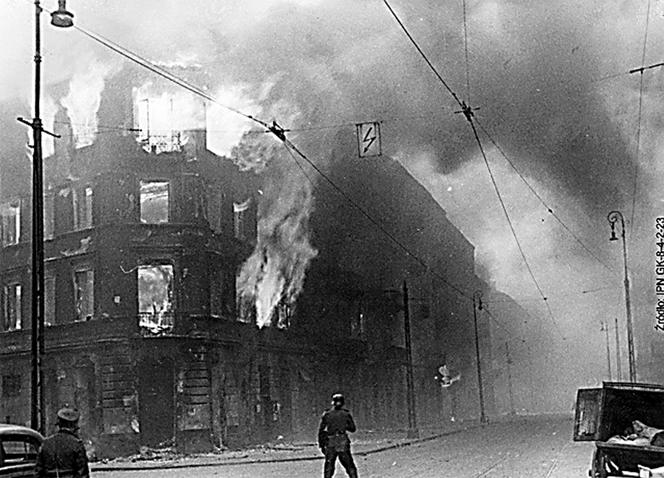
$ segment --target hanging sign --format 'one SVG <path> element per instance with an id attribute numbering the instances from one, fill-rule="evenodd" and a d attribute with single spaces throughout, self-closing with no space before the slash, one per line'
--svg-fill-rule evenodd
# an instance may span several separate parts
<path id="1" fill-rule="evenodd" d="M 379 122 L 369 122 L 367 123 L 360 123 L 356 124 L 356 128 L 358 145 L 358 154 L 360 158 L 376 156 L 380 156 L 382 154 L 381 149 L 380 124 Z"/>

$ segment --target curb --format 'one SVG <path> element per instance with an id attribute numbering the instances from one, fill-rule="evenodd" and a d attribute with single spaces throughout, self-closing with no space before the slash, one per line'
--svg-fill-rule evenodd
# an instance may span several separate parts
<path id="1" fill-rule="evenodd" d="M 323 460 L 324 456 L 304 456 L 300 457 L 290 457 L 266 459 L 231 460 L 216 462 L 192 463 L 175 463 L 152 466 L 103 466 L 90 466 L 90 472 L 134 471 L 146 471 L 172 469 L 195 468 L 263 464 L 286 462 L 297 462 Z M 353 453 L 354 456 L 366 456 L 430 441 L 479 427 L 483 425 L 475 424 L 458 429 L 444 432 L 423 438 L 413 439 L 409 441 L 376 448 Z"/>

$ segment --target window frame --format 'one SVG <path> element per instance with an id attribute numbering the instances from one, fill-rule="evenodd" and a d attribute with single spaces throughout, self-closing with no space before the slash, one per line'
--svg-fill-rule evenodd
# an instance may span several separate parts
<path id="1" fill-rule="evenodd" d="M 51 270 L 47 269 L 44 274 L 44 295 L 43 299 L 44 303 L 44 322 L 45 326 L 52 326 L 56 324 L 57 296 L 57 281 L 56 274 Z M 52 292 L 52 316 L 49 312 L 49 299 L 48 292 L 51 288 Z M 48 284 L 52 284 L 52 287 Z"/>
<path id="2" fill-rule="evenodd" d="M 23 286 L 20 280 L 9 280 L 3 283 L 2 294 L 3 320 L 0 332 L 9 332 L 21 330 L 23 329 Z M 10 302 L 10 298 L 13 294 L 16 318 L 13 329 L 9 327 L 9 319 L 12 314 L 9 314 Z M 12 295 L 8 292 L 12 290 Z"/>
<path id="3" fill-rule="evenodd" d="M 21 243 L 22 230 L 21 223 L 22 217 L 22 206 L 23 201 L 20 199 L 14 199 L 0 204 L 0 241 L 3 247 L 7 247 Z M 10 217 L 14 217 L 14 239 L 11 241 L 7 240 L 7 232 L 8 230 L 6 218 Z M 7 213 L 11 211 L 16 211 L 14 216 Z"/>
<path id="4" fill-rule="evenodd" d="M 93 213 L 92 209 L 93 205 L 94 192 L 91 186 L 87 185 L 87 186 L 76 188 L 72 188 L 73 227 L 74 231 L 84 230 L 93 227 Z"/>
<path id="5" fill-rule="evenodd" d="M 176 302 L 175 298 L 176 294 L 175 288 L 176 276 L 176 269 L 175 265 L 172 261 L 166 260 L 161 261 L 157 260 L 141 264 L 136 267 L 136 282 L 137 288 L 136 299 L 139 327 L 158 330 L 168 330 L 173 327 L 175 318 Z M 150 314 L 150 311 L 141 311 L 141 297 L 142 299 L 140 280 L 141 282 L 141 271 L 148 269 L 163 268 L 164 267 L 170 268 L 170 281 L 167 286 L 166 295 L 168 302 L 168 308 L 160 310 Z"/>
<path id="6" fill-rule="evenodd" d="M 44 192 L 43 201 L 43 211 L 44 237 L 43 235 L 44 240 L 52 240 L 55 236 L 55 206 L 56 202 L 55 195 L 52 191 Z"/>
<path id="7" fill-rule="evenodd" d="M 140 179 L 138 182 L 138 190 L 139 222 L 143 224 L 159 225 L 160 224 L 168 224 L 172 222 L 172 179 L 156 178 L 152 179 Z M 144 210 L 143 203 L 144 203 L 143 196 L 143 186 L 150 183 L 162 183 L 166 185 L 166 220 L 149 221 L 143 217 Z"/>
<path id="8" fill-rule="evenodd" d="M 74 306 L 74 322 L 81 322 L 94 319 L 95 313 L 95 276 L 94 269 L 91 264 L 83 263 L 76 266 L 72 269 L 72 278 Z M 80 298 L 79 293 L 79 289 L 77 281 L 77 275 L 84 272 L 86 273 L 85 285 L 91 284 L 91 290 L 86 295 L 86 300 L 89 300 L 88 304 L 90 313 L 85 315 L 82 319 L 80 315 L 83 311 L 79 311 L 78 306 Z"/>

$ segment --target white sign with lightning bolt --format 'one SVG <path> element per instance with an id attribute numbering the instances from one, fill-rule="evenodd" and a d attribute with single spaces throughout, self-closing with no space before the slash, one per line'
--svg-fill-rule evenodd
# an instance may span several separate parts
<path id="1" fill-rule="evenodd" d="M 360 123 L 356 124 L 356 128 L 358 144 L 358 153 L 360 158 L 375 156 L 379 156 L 382 154 L 381 149 L 380 124 L 379 122 L 369 122 L 367 123 Z"/>

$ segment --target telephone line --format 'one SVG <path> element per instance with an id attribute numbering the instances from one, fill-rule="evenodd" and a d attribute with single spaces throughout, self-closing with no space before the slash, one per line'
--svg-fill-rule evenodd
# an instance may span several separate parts
<path id="1" fill-rule="evenodd" d="M 640 78 L 637 125 L 636 146 L 636 156 L 634 168 L 634 175 L 632 194 L 632 201 L 630 227 L 630 235 L 633 235 L 635 214 L 636 208 L 636 200 L 638 189 L 638 185 L 640 149 L 642 122 L 642 112 L 644 85 L 644 78 L 643 74 L 645 68 L 640 68 Z M 647 42 L 648 36 L 651 1 L 647 0 L 647 7 L 641 62 L 642 67 L 645 63 L 647 48 Z"/>
<path id="2" fill-rule="evenodd" d="M 610 272 L 615 273 L 617 272 L 609 266 L 596 255 L 578 236 L 555 212 L 547 203 L 517 168 L 512 160 L 507 155 L 490 133 L 488 130 L 480 121 L 476 120 L 477 123 L 482 131 L 489 139 L 503 157 L 526 185 L 533 194 L 540 202 L 544 206 L 547 211 L 583 248 L 588 254 Z"/>
<path id="3" fill-rule="evenodd" d="M 469 65 L 468 39 L 467 30 L 467 21 L 466 0 L 462 0 L 463 8 L 463 19 L 464 41 L 465 64 L 466 74 L 466 90 L 467 88 L 466 98 L 469 104 L 471 104 L 470 80 Z"/>
<path id="4" fill-rule="evenodd" d="M 501 195 L 490 166 L 473 120 L 474 115 L 472 107 L 460 99 L 447 83 L 412 36 L 390 5 L 387 0 L 382 0 L 403 31 L 432 71 L 439 80 L 460 106 L 461 110 L 471 127 L 476 141 L 488 170 L 496 193 L 519 251 L 531 278 L 545 303 L 553 324 L 564 339 L 564 337 L 559 329 L 551 309 L 539 284 L 526 257 L 515 230 Z"/>
<path id="5" fill-rule="evenodd" d="M 265 122 L 253 116 L 219 102 L 217 99 L 184 80 L 164 70 L 148 60 L 133 52 L 102 36 L 79 27 L 74 27 L 79 31 L 90 38 L 137 64 L 189 91 L 259 124 L 275 135 L 282 143 L 293 151 L 305 161 L 339 193 L 363 215 L 409 256 L 425 268 L 431 272 L 449 287 L 468 300 L 472 300 L 471 296 L 462 289 L 431 269 L 428 263 L 415 254 L 391 233 L 335 183 L 293 143 L 285 137 L 286 130 L 280 127 L 274 121 L 272 127 Z"/>
<path id="6" fill-rule="evenodd" d="M 74 27 L 88 37 L 137 64 L 191 92 L 230 111 L 246 118 L 264 127 L 267 131 L 272 133 L 288 147 L 309 164 L 336 190 L 351 204 L 356 208 L 372 223 L 378 228 L 409 256 L 426 269 L 430 271 L 446 285 L 468 300 L 473 300 L 464 290 L 449 281 L 429 267 L 428 263 L 415 254 L 384 227 L 337 185 L 294 144 L 286 138 L 285 134 L 288 130 L 283 129 L 275 122 L 271 125 L 255 117 L 220 102 L 215 98 L 199 88 L 159 67 L 153 63 L 137 54 L 100 35 L 89 31 L 78 26 Z M 457 96 L 434 67 L 398 18 L 387 2 L 387 0 L 383 0 L 386 5 L 402 28 L 429 65 L 441 82 L 462 108 L 462 112 L 467 116 L 472 114 L 472 110 L 462 101 Z M 476 133 L 476 140 L 480 140 Z M 475 129 L 471 120 L 471 126 Z M 539 284 L 536 283 L 539 291 Z M 529 270 L 530 266 L 526 263 Z"/>

